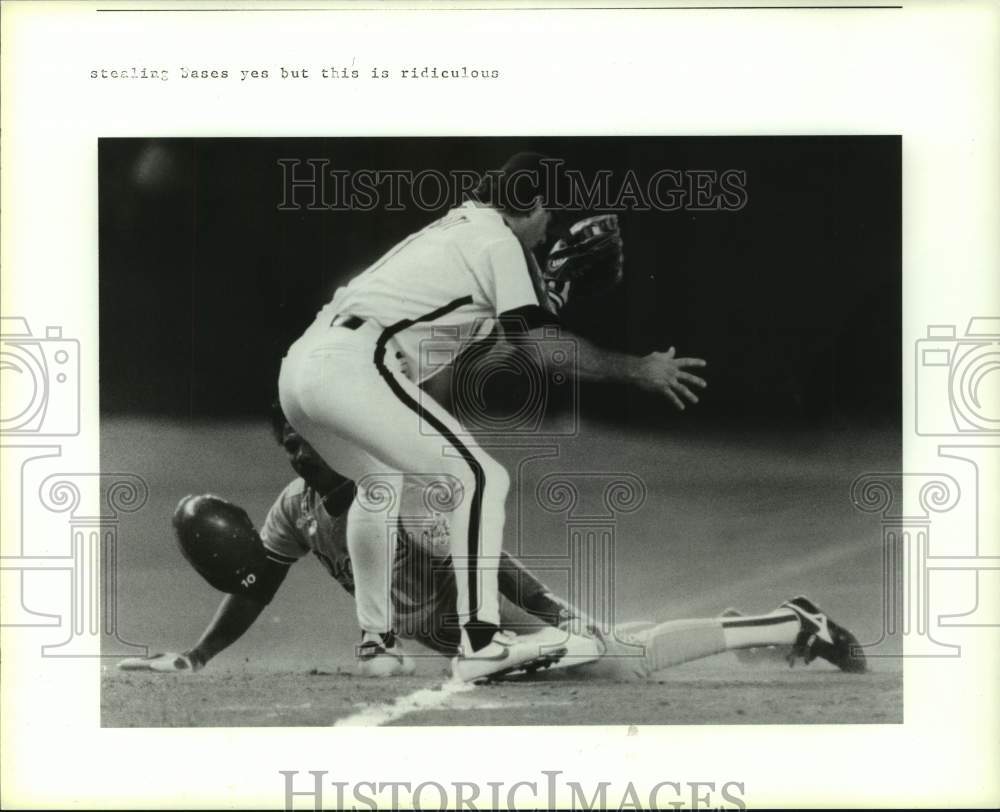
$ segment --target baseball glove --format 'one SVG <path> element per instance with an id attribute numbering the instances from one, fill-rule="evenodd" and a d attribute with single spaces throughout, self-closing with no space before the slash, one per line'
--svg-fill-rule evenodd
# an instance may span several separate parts
<path id="1" fill-rule="evenodd" d="M 560 293 L 564 301 L 568 296 L 570 285 L 574 295 L 598 295 L 608 292 L 620 282 L 623 276 L 624 260 L 623 246 L 617 215 L 599 215 L 580 220 L 571 226 L 569 236 L 556 242 L 549 253 L 543 271 L 547 287 Z"/>

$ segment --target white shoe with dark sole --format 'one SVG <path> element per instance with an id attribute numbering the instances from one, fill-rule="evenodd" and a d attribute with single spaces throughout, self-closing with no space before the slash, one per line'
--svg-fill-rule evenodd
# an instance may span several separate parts
<path id="1" fill-rule="evenodd" d="M 552 665 L 566 654 L 566 646 L 553 643 L 553 636 L 549 630 L 525 635 L 515 635 L 508 632 L 498 631 L 487 646 L 470 654 L 455 657 L 452 661 L 452 675 L 458 681 L 478 683 L 485 682 L 520 671 L 534 670 Z"/>

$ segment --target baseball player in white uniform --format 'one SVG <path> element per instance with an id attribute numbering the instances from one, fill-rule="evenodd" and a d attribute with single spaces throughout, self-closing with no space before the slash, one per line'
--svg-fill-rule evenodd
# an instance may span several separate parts
<path id="1" fill-rule="evenodd" d="M 494 319 L 541 340 L 543 328 L 559 322 L 542 303 L 546 296 L 529 252 L 544 241 L 551 214 L 544 201 L 542 155 L 517 155 L 480 187 L 476 198 L 406 238 L 336 294 L 286 354 L 279 378 L 280 402 L 293 427 L 327 460 L 337 460 L 338 470 L 357 483 L 357 495 L 347 517 L 347 542 L 354 573 L 358 620 L 369 655 L 386 655 L 387 670 L 410 668 L 394 643 L 390 582 L 395 552 L 398 499 L 384 499 L 373 484 L 398 474 L 456 483 L 449 514 L 450 555 L 456 570 L 457 610 L 461 644 L 452 669 L 457 678 L 471 681 L 533 661 L 547 644 L 549 636 L 511 634 L 500 631 L 496 567 L 502 544 L 509 477 L 504 468 L 477 445 L 455 418 L 418 388 L 428 372 L 441 366 L 425 356 L 427 346 L 454 357 Z M 686 369 L 705 365 L 701 359 L 675 357 L 673 350 L 639 357 L 606 351 L 574 335 L 577 350 L 577 374 L 587 379 L 635 385 L 666 395 L 679 409 L 698 400 L 692 389 L 706 382 Z"/>

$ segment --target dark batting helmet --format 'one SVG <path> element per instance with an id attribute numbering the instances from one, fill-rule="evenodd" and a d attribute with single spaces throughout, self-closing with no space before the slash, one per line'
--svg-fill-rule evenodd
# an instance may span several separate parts
<path id="1" fill-rule="evenodd" d="M 245 591 L 247 577 L 259 564 L 263 554 L 262 542 L 247 513 L 241 508 L 217 496 L 207 494 L 187 496 L 180 501 L 173 515 L 173 524 L 178 544 L 184 557 L 207 582 L 220 591 L 235 594 Z"/>

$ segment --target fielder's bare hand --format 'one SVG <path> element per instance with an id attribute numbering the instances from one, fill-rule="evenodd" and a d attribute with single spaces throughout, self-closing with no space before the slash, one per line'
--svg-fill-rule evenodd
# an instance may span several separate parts
<path id="1" fill-rule="evenodd" d="M 636 383 L 642 388 L 666 396 L 682 412 L 685 408 L 685 400 L 692 404 L 697 404 L 699 400 L 693 389 L 703 389 L 708 385 L 704 379 L 687 371 L 689 369 L 706 367 L 706 361 L 698 358 L 675 358 L 675 348 L 671 346 L 667 352 L 655 352 L 639 359 L 638 368 L 639 374 Z"/>

